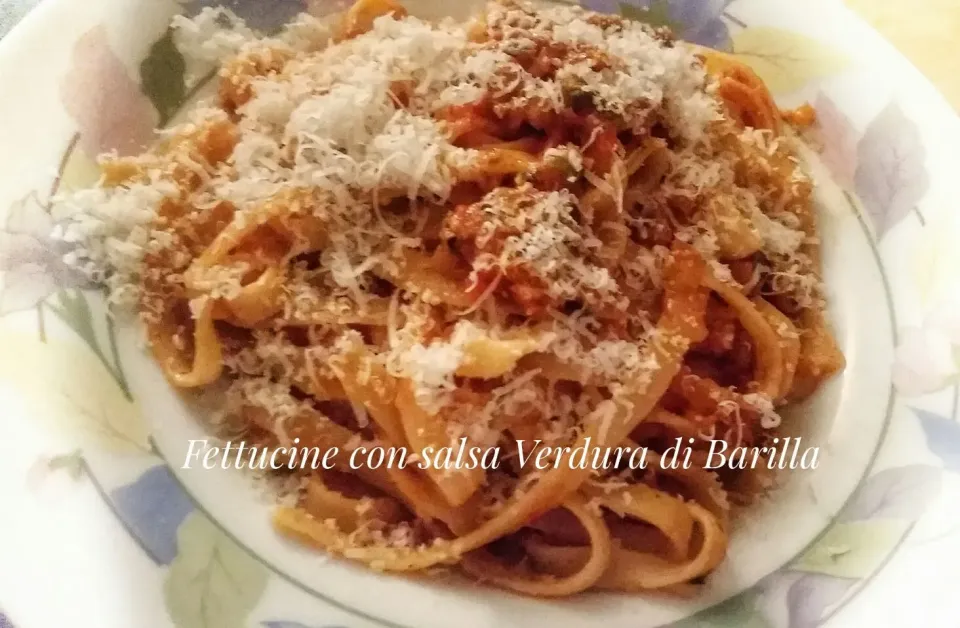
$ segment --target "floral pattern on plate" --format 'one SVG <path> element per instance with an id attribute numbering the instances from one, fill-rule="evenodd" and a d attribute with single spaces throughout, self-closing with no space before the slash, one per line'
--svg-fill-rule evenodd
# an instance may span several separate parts
<path id="1" fill-rule="evenodd" d="M 369 625 L 369 621 L 322 601 L 309 600 L 318 611 L 303 619 L 290 618 L 289 595 L 269 591 L 273 588 L 293 589 L 208 518 L 158 456 L 130 393 L 117 353 L 112 320 L 98 308 L 83 279 L 62 262 L 63 247 L 48 236 L 52 226 L 46 200 L 60 189 L 80 187 L 95 181 L 97 170 L 91 156 L 105 150 L 133 151 L 146 141 L 154 124 L 168 122 L 196 85 L 187 85 L 186 64 L 167 33 L 154 42 L 134 72 L 111 48 L 108 28 L 100 25 L 77 35 L 69 73 L 58 83 L 65 113 L 78 130 L 60 160 L 59 172 L 45 191 L 27 191 L 7 211 L 0 235 L 0 315 L 36 310 L 33 339 L 16 336 L 16 351 L 0 356 L 0 379 L 22 388 L 32 407 L 52 416 L 67 417 L 79 451 L 48 460 L 52 469 L 72 469 L 88 476 L 159 574 L 159 595 L 172 623 L 179 628 L 257 626 L 264 628 L 328 628 Z M 739 0 L 584 0 L 584 6 L 672 27 L 684 39 L 739 54 L 780 95 L 805 92 L 818 109 L 825 147 L 824 162 L 860 207 L 879 243 L 928 224 L 925 199 L 932 184 L 922 124 L 893 98 L 871 117 L 852 118 L 834 99 L 828 80 L 856 68 L 848 53 L 781 24 L 746 21 Z M 922 434 L 923 446 L 914 448 L 908 461 L 882 457 L 829 529 L 794 561 L 734 598 L 675 624 L 676 628 L 744 626 L 751 628 L 811 628 L 822 624 L 868 584 L 934 506 L 944 487 L 960 470 L 960 432 L 955 401 L 926 396 L 900 418 Z M 960 303 L 942 298 L 913 325 L 902 329 L 893 372 L 895 384 L 904 395 L 926 395 L 955 385 L 960 367 Z M 313 4 L 304 0 L 229 0 L 225 3 L 191 0 L 180 4 L 190 14 L 212 4 L 225 4 L 257 28 L 270 31 Z M 111 99 L 94 98 L 84 86 L 103 85 Z M 136 462 L 114 469 L 113 457 L 121 454 Z M 43 390 L 57 390 L 57 400 L 41 399 Z M 14 360 L 29 353 L 29 370 Z M 0 612 L 0 628 L 11 625 Z M 949 525 L 939 538 L 949 538 Z"/>
<path id="2" fill-rule="evenodd" d="M 736 19 L 724 14 L 732 0 L 583 0 L 582 6 L 595 11 L 607 13 L 619 13 L 627 17 L 655 25 L 670 27 L 680 38 L 700 45 L 723 50 L 729 50 L 731 46 L 730 23 Z"/>

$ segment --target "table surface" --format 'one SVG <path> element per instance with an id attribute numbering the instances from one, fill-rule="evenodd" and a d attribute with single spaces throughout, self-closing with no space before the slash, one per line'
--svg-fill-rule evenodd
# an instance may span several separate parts
<path id="1" fill-rule="evenodd" d="M 899 48 L 943 93 L 954 107 L 960 110 L 960 0 L 842 0 Z M 0 0 L 0 33 L 1 37 L 41 0 Z"/>
<path id="2" fill-rule="evenodd" d="M 956 0 L 845 0 L 846 4 L 886 37 L 926 75 L 941 91 L 956 109 L 960 109 L 960 2 Z"/>

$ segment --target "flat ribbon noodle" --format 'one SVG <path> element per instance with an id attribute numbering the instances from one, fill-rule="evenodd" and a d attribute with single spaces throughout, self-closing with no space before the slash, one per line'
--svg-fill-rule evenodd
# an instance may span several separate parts
<path id="1" fill-rule="evenodd" d="M 201 297 L 202 301 L 199 313 L 193 322 L 193 355 L 188 365 L 184 365 L 180 353 L 173 341 L 174 334 L 169 328 L 169 322 L 148 323 L 147 330 L 151 347 L 167 378 L 176 386 L 182 388 L 193 388 L 207 385 L 217 380 L 223 371 L 223 365 L 221 345 L 215 329 L 213 313 L 214 303 L 212 299 Z"/>
<path id="2" fill-rule="evenodd" d="M 444 274 L 433 269 L 430 256 L 406 248 L 395 264 L 383 265 L 376 271 L 399 287 L 411 293 L 427 297 L 457 308 L 470 308 L 474 302 L 466 292 L 463 285 Z"/>
<path id="3" fill-rule="evenodd" d="M 844 364 L 817 291 L 822 261 L 809 177 L 802 176 L 787 122 L 811 123 L 812 109 L 782 114 L 758 74 L 732 55 L 695 47 L 709 78 L 680 43 L 662 45 L 666 55 L 682 54 L 692 74 L 668 78 L 654 103 L 622 92 L 621 69 L 636 78 L 613 40 L 630 34 L 615 17 L 583 17 L 610 37 L 572 44 L 559 34 L 564 27 L 508 1 L 464 28 L 412 21 L 397 0 L 357 0 L 328 37 L 311 32 L 295 44 L 271 40 L 244 49 L 221 68 L 219 100 L 208 119 L 185 124 L 145 156 L 107 161 L 102 187 L 119 195 L 140 184 L 161 192 L 151 246 L 136 281 L 152 347 L 171 384 L 188 389 L 231 378 L 224 432 L 234 429 L 275 456 L 290 445 L 331 454 L 339 470 L 308 470 L 288 448 L 283 478 L 299 482 L 298 505 L 276 509 L 273 522 L 281 533 L 380 570 L 405 572 L 456 564 L 479 579 L 528 595 L 559 597 L 590 589 L 690 592 L 724 557 L 731 523 L 727 490 L 752 475 L 704 470 L 709 439 L 760 445 L 772 426 L 753 392 L 778 405 L 808 395 Z M 534 453 L 553 447 L 547 466 L 533 469 L 507 454 L 501 468 L 436 468 L 429 452 L 460 446 L 501 447 L 506 439 L 539 440 Z M 572 465 L 578 449 L 648 446 L 645 471 Z M 659 451 L 676 437 L 689 440 L 694 467 L 663 468 Z M 351 64 L 360 59 L 387 83 L 348 80 Z M 384 55 L 382 36 L 413 45 L 417 54 Z M 533 54 L 511 51 L 525 34 L 538 40 Z M 591 77 L 562 75 L 585 57 Z M 679 125 L 677 97 L 696 105 Z M 264 106 L 279 96 L 289 107 Z"/>
<path id="4" fill-rule="evenodd" d="M 400 445 L 406 442 L 402 425 L 400 409 L 395 406 L 391 399 L 397 394 L 397 381 L 387 373 L 383 365 L 375 362 L 361 343 L 355 342 L 352 349 L 345 353 L 334 369 L 348 398 L 355 406 L 365 408 L 387 441 L 396 445 Z"/>
<path id="5" fill-rule="evenodd" d="M 586 532 L 589 540 L 584 552 L 586 556 L 569 572 L 556 575 L 530 573 L 526 570 L 507 568 L 484 550 L 478 550 L 464 556 L 461 563 L 464 569 L 481 581 L 488 581 L 524 594 L 547 597 L 567 596 L 591 588 L 604 573 L 610 561 L 612 545 L 609 531 L 600 515 L 591 511 L 580 498 L 570 498 L 562 507 L 575 516 Z"/>
<path id="6" fill-rule="evenodd" d="M 457 558 L 450 550 L 446 541 L 440 539 L 428 546 L 395 547 L 373 546 L 360 547 L 350 546 L 345 543 L 345 536 L 332 519 L 321 521 L 303 510 L 295 508 L 280 508 L 275 511 L 273 518 L 274 525 L 285 534 L 304 543 L 380 568 L 389 567 L 391 571 L 419 571 L 435 565 L 456 563 Z"/>
<path id="7" fill-rule="evenodd" d="M 755 377 L 758 383 L 758 391 L 771 399 L 778 399 L 784 377 L 784 360 L 779 337 L 767 320 L 759 311 L 756 306 L 735 287 L 721 281 L 709 273 L 705 276 L 704 285 L 712 290 L 735 311 L 741 323 L 754 342 L 757 361 L 757 373 Z"/>
<path id="8" fill-rule="evenodd" d="M 400 382 L 396 395 L 396 404 L 406 439 L 411 445 L 414 451 L 423 451 L 429 448 L 436 453 L 441 447 L 449 446 L 448 420 L 442 415 L 429 415 L 417 402 L 410 382 Z M 426 472 L 440 490 L 446 501 L 452 506 L 459 506 L 466 502 L 483 484 L 486 474 L 480 467 L 441 469 L 432 464 Z M 475 446 L 468 439 L 467 446 Z"/>
<path id="9" fill-rule="evenodd" d="M 752 301 L 759 314 L 767 321 L 769 325 L 777 334 L 781 350 L 783 366 L 783 373 L 780 387 L 778 393 L 772 397 L 775 401 L 788 397 L 793 387 L 793 383 L 801 353 L 801 345 L 800 334 L 790 319 L 767 301 L 761 298 L 757 298 Z"/>
<path id="10" fill-rule="evenodd" d="M 730 504 L 727 498 L 726 492 L 715 473 L 694 464 L 688 468 L 682 465 L 677 468 L 665 467 L 661 462 L 661 454 L 654 451 L 648 451 L 648 466 L 655 468 L 658 475 L 666 475 L 683 486 L 683 494 L 689 497 L 712 514 L 722 528 L 726 530 L 729 522 L 730 510 Z"/>
<path id="11" fill-rule="evenodd" d="M 696 504 L 687 504 L 690 518 L 695 524 L 700 539 L 698 547 L 682 561 L 674 562 L 653 554 L 626 549 L 621 541 L 615 539 L 612 545 L 609 563 L 604 573 L 594 584 L 595 588 L 623 591 L 672 590 L 676 587 L 684 585 L 712 571 L 724 559 L 726 548 L 726 535 L 716 518 L 707 510 Z M 584 561 L 589 549 L 575 546 L 548 546 L 534 544 L 528 546 L 533 552 L 537 562 L 554 570 L 567 569 Z"/>
<path id="12" fill-rule="evenodd" d="M 581 492 L 597 501 L 600 505 L 622 517 L 628 517 L 648 523 L 658 529 L 669 542 L 670 553 L 674 559 L 681 560 L 686 557 L 694 527 L 694 522 L 682 500 L 642 484 L 633 485 L 608 489 L 587 484 Z"/>
<path id="13" fill-rule="evenodd" d="M 544 343 L 544 335 L 531 332 L 512 334 L 511 337 L 493 339 L 485 336 L 467 341 L 463 348 L 464 357 L 456 372 L 460 377 L 491 379 L 504 376 L 514 371 L 523 358 L 536 352 Z"/>
<path id="14" fill-rule="evenodd" d="M 321 477 L 312 477 L 307 480 L 301 504 L 303 510 L 316 518 L 335 518 L 340 529 L 349 532 L 368 522 L 374 521 L 389 523 L 397 523 L 403 519 L 404 513 L 398 502 L 391 498 L 381 497 L 367 498 L 366 508 L 362 505 L 363 500 L 349 497 L 338 491 L 327 487 Z"/>
<path id="15" fill-rule="evenodd" d="M 659 589 L 688 582 L 705 575 L 711 571 L 723 560 L 726 550 L 726 535 L 716 518 L 707 510 L 696 504 L 688 503 L 687 507 L 693 520 L 698 524 L 698 529 L 702 538 L 700 544 L 692 558 L 685 562 L 677 564 L 653 555 L 624 549 L 615 545 L 611 558 L 610 566 L 597 583 L 597 587 L 625 591 Z"/>
<path id="16" fill-rule="evenodd" d="M 660 341 L 651 343 L 651 350 L 660 367 L 652 376 L 649 382 L 630 382 L 624 386 L 625 392 L 620 399 L 606 403 L 585 420 L 584 433 L 573 447 L 584 446 L 591 442 L 601 447 L 621 442 L 655 406 L 680 368 L 684 356 L 691 343 L 701 339 L 704 334 L 703 322 L 706 306 L 706 295 L 700 287 L 705 271 L 704 261 L 694 250 L 683 245 L 676 245 L 671 263 L 665 270 L 665 291 L 663 312 L 654 335 Z M 590 468 L 572 468 L 562 460 L 559 467 L 546 472 L 535 485 L 518 498 L 511 498 L 499 514 L 469 534 L 453 541 L 454 550 L 461 553 L 475 549 L 518 529 L 540 514 L 560 504 L 586 480 L 590 473 Z"/>
<path id="17" fill-rule="evenodd" d="M 698 46 L 697 51 L 704 59 L 707 72 L 716 77 L 719 83 L 718 94 L 725 103 L 731 116 L 745 126 L 761 129 L 769 129 L 779 134 L 782 126 L 779 109 L 766 86 L 756 73 L 748 66 L 729 54 Z"/>

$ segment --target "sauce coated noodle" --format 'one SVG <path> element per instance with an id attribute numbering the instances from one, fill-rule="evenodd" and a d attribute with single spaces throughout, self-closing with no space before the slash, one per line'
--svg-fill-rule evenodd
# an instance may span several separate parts
<path id="1" fill-rule="evenodd" d="M 172 174 L 182 193 L 155 225 L 192 253 L 185 263 L 159 253 L 150 257 L 141 299 L 152 347 L 173 385 L 189 389 L 231 379 L 231 427 L 255 431 L 270 446 L 338 448 L 336 471 L 296 470 L 303 483 L 297 505 L 278 509 L 273 522 L 286 535 L 380 570 L 410 572 L 447 564 L 489 583 L 532 596 L 566 596 L 590 589 L 688 591 L 722 562 L 727 545 L 730 482 L 705 469 L 661 469 L 659 453 L 680 436 L 702 464 L 711 436 L 734 446 L 756 447 L 772 436 L 767 421 L 775 406 L 804 397 L 843 366 L 816 287 L 820 271 L 810 185 L 791 158 L 789 127 L 760 78 L 732 56 L 675 42 L 664 32 L 570 8 L 536 11 L 522 5 L 496 4 L 459 36 L 413 21 L 393 0 L 360 0 L 346 14 L 330 46 L 305 53 L 255 48 L 223 66 L 220 116 L 180 132 L 175 143 L 136 161 L 108 162 L 109 185 L 121 187 L 145 176 L 147 162 Z M 214 222 L 196 199 L 210 177 L 236 177 L 238 154 L 257 101 L 270 86 L 285 88 L 353 55 L 381 53 L 411 33 L 426 33 L 474 65 L 444 92 L 471 94 L 462 101 L 438 100 L 420 69 L 391 84 L 383 102 L 392 125 L 413 114 L 444 131 L 443 150 L 473 157 L 436 164 L 440 144 L 380 164 L 376 186 L 330 187 L 332 169 L 241 207 L 221 198 Z M 687 65 L 670 69 L 699 79 L 698 98 L 717 98 L 700 134 L 684 135 L 668 102 L 613 104 L 595 84 L 569 85 L 562 68 L 573 65 L 615 91 L 604 70 L 627 63 L 603 45 L 560 35 L 566 19 L 602 33 L 606 40 L 655 42 L 664 55 L 688 54 Z M 554 455 L 547 469 L 520 466 L 508 443 L 539 438 L 548 445 L 649 448 L 648 469 L 577 468 L 567 452 Z M 483 451 L 499 446 L 504 454 L 499 468 L 423 469 L 417 453 L 462 441 Z M 280 173 L 315 152 L 331 163 L 352 156 L 349 138 L 326 143 L 303 132 L 281 150 Z M 348 463 L 354 450 L 379 446 L 407 449 L 401 464 Z M 370 146 L 410 141 L 384 131 Z M 754 274 L 749 285 L 731 276 L 732 267 Z M 435 72 L 446 72 L 452 62 L 438 53 Z M 317 98 L 343 88 L 335 79 Z M 403 172 L 415 177 L 410 185 L 396 183 Z M 343 218 L 353 202 L 360 213 Z"/>

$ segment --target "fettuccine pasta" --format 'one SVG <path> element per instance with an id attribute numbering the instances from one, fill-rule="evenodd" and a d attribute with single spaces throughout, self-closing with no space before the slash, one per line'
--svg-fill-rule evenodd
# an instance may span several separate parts
<path id="1" fill-rule="evenodd" d="M 335 26 L 304 15 L 278 36 L 237 43 L 237 34 L 250 32 L 225 11 L 207 10 L 193 21 L 177 20 L 176 32 L 230 51 L 221 62 L 216 96 L 139 157 L 105 157 L 100 187 L 60 201 L 54 211 L 69 241 L 83 243 L 69 260 L 106 283 L 116 304 L 136 307 L 157 360 L 172 385 L 185 390 L 227 386 L 219 429 L 278 452 L 294 444 L 330 453 L 334 468 L 282 468 L 298 485 L 293 502 L 274 512 L 276 529 L 290 537 L 382 571 L 411 572 L 446 566 L 522 594 L 558 598 L 591 589 L 688 592 L 715 569 L 727 552 L 731 500 L 745 471 L 714 472 L 703 467 L 710 441 L 753 449 L 771 441 L 780 421 L 777 408 L 810 395 L 844 365 L 826 320 L 812 184 L 799 165 L 793 128 L 811 112 L 781 113 L 759 77 L 733 56 L 687 45 L 664 30 L 571 7 L 536 8 L 513 2 L 493 3 L 472 22 L 431 24 L 415 19 L 393 0 L 359 0 Z M 600 468 L 572 464 L 578 447 L 650 451 L 645 469 L 623 461 Z M 464 445 L 481 455 L 502 452 L 496 465 L 424 465 L 427 453 Z M 694 463 L 689 469 L 658 464 L 675 441 Z M 359 453 L 379 447 L 398 453 L 385 463 Z M 232 36 L 204 30 L 233 20 Z M 538 465 L 517 451 L 521 440 Z"/>

